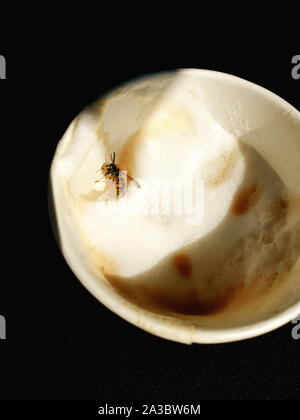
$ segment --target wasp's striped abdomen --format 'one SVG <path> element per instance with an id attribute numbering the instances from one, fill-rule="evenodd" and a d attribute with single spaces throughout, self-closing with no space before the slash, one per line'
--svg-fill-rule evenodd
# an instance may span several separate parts
<path id="1" fill-rule="evenodd" d="M 119 171 L 119 175 L 116 180 L 116 189 L 117 197 L 122 196 L 125 194 L 127 187 L 127 178 L 126 174 L 122 173 L 122 171 Z"/>
<path id="2" fill-rule="evenodd" d="M 110 193 L 110 196 L 115 196 L 116 198 L 121 197 L 126 193 L 127 185 L 127 178 L 126 173 L 123 173 L 120 171 L 118 176 L 113 175 L 109 175 L 106 177 L 109 182 L 109 185 L 108 185 Z"/>

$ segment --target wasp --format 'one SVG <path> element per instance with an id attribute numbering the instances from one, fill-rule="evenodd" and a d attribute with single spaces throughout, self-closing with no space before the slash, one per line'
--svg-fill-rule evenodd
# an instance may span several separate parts
<path id="1" fill-rule="evenodd" d="M 126 190 L 128 182 L 133 182 L 140 189 L 140 184 L 136 180 L 131 177 L 125 172 L 120 170 L 115 163 L 115 151 L 110 156 L 111 163 L 106 161 L 97 172 L 102 171 L 102 177 L 94 182 L 98 183 L 101 179 L 105 178 L 110 181 L 110 185 L 114 185 L 117 198 L 118 197 L 124 195 Z"/>

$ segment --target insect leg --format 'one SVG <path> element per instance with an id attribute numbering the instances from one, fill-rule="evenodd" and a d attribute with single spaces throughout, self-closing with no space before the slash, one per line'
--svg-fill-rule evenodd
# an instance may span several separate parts
<path id="1" fill-rule="evenodd" d="M 105 179 L 106 174 L 103 174 L 99 179 L 95 181 L 95 183 L 100 182 L 104 177 Z M 98 171 L 97 170 L 97 172 L 98 172 Z"/>

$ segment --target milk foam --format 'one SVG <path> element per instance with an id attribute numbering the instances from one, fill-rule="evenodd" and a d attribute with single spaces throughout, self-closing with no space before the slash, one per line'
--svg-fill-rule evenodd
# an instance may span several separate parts
<path id="1" fill-rule="evenodd" d="M 130 285 L 150 285 L 167 294 L 192 292 L 206 298 L 217 296 L 239 283 L 244 287 L 250 287 L 256 284 L 271 285 L 293 266 L 300 253 L 299 224 L 290 214 L 293 199 L 281 180 L 269 165 L 256 151 L 220 126 L 210 111 L 209 103 L 201 98 L 201 94 L 183 83 L 172 87 L 172 79 L 162 76 L 155 81 L 147 80 L 125 87 L 84 111 L 69 130 L 69 140 L 61 150 L 61 171 L 82 240 L 89 251 L 93 265 L 108 276 L 118 276 Z M 111 152 L 116 152 L 116 161 L 118 166 L 141 184 L 140 190 L 131 184 L 129 190 L 126 203 L 124 198 L 119 199 L 120 208 L 143 200 L 143 183 L 154 179 L 167 180 L 202 179 L 204 187 L 204 220 L 200 225 L 188 226 L 184 215 L 160 215 L 100 214 L 100 204 L 103 199 L 106 186 L 105 180 L 96 184 L 97 171 Z M 190 257 L 192 266 L 191 279 L 185 282 L 170 262 L 177 251 Z M 234 203 L 239 199 L 243 201 L 240 213 L 235 212 Z"/>

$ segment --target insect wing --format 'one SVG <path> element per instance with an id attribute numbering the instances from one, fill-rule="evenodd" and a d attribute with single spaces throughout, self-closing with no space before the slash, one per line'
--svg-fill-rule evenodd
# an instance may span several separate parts
<path id="1" fill-rule="evenodd" d="M 137 181 L 133 178 L 128 175 L 127 174 L 127 179 L 129 179 L 131 181 L 139 188 L 141 187 L 139 183 L 137 182 L 139 181 Z"/>

